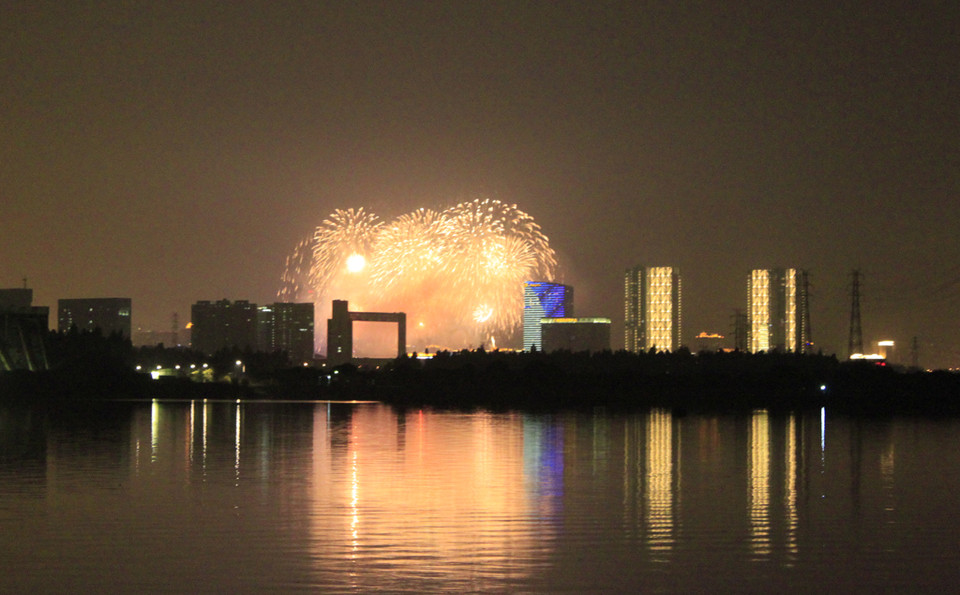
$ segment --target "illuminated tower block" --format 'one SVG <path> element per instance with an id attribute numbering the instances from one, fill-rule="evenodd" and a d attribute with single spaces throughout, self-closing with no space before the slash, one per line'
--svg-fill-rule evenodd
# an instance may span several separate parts
<path id="1" fill-rule="evenodd" d="M 755 352 L 777 350 L 791 352 L 803 352 L 809 340 L 809 322 L 806 318 L 806 271 L 798 269 L 756 269 L 751 271 L 748 280 L 748 351 Z"/>
<path id="2" fill-rule="evenodd" d="M 682 323 L 681 303 L 682 285 L 679 270 L 675 267 L 648 267 L 638 266 L 627 270 L 625 276 L 625 349 L 632 352 L 646 351 L 652 349 L 660 351 L 673 351 L 681 347 Z"/>
<path id="3" fill-rule="evenodd" d="M 540 318 L 567 318 L 573 316 L 573 287 L 555 283 L 536 281 L 527 281 L 524 285 L 523 338 L 523 350 L 530 350 L 535 349 L 543 350 Z"/>

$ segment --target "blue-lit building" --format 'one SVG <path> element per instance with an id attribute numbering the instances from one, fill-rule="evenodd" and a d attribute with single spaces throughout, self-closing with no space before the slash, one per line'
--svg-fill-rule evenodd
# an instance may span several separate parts
<path id="1" fill-rule="evenodd" d="M 530 350 L 535 347 L 538 351 L 543 349 L 542 341 L 541 318 L 568 318 L 573 316 L 573 287 L 556 283 L 537 281 L 527 281 L 524 285 L 523 338 L 523 350 Z"/>

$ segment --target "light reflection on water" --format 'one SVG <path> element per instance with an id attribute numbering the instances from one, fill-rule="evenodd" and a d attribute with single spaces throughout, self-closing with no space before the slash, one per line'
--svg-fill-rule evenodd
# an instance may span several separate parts
<path id="1" fill-rule="evenodd" d="M 0 408 L 0 556 L 13 571 L 0 576 L 1 592 L 166 590 L 171 591 L 545 591 L 702 590 L 957 588 L 956 536 L 960 530 L 960 421 L 911 419 L 863 420 L 828 417 L 825 411 L 778 413 L 760 409 L 744 415 L 676 415 L 662 408 L 628 414 L 603 412 L 561 414 L 400 412 L 377 403 L 120 402 L 79 422 L 26 409 Z"/>

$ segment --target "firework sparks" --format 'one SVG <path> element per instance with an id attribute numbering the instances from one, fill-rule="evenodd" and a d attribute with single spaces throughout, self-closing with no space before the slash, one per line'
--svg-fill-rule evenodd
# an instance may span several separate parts
<path id="1" fill-rule="evenodd" d="M 439 211 L 420 209 L 386 223 L 362 209 L 337 210 L 319 225 L 312 237 L 299 243 L 287 259 L 278 296 L 283 301 L 312 301 L 318 305 L 318 321 L 329 316 L 329 302 L 334 299 L 348 299 L 352 309 L 374 311 L 404 311 L 413 323 L 407 333 L 415 349 L 434 343 L 454 348 L 492 341 L 495 334 L 508 335 L 520 326 L 523 306 L 522 287 L 524 280 L 553 280 L 557 264 L 548 240 L 531 216 L 512 205 L 489 199 L 479 199 Z M 318 347 L 322 351 L 325 337 L 319 336 Z"/>

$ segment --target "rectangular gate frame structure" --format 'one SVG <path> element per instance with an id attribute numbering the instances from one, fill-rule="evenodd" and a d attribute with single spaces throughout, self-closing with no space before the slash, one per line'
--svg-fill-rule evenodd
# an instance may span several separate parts
<path id="1" fill-rule="evenodd" d="M 334 366 L 352 362 L 353 338 L 353 321 L 383 322 L 396 322 L 398 327 L 397 358 L 406 353 L 406 314 L 402 312 L 393 313 L 371 312 L 350 312 L 347 300 L 332 300 L 332 316 L 327 322 L 327 364 Z"/>

